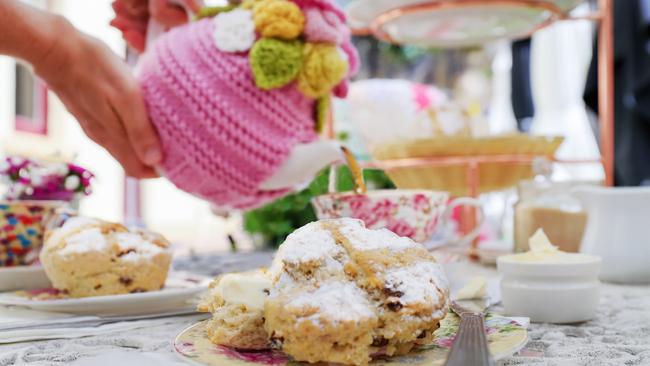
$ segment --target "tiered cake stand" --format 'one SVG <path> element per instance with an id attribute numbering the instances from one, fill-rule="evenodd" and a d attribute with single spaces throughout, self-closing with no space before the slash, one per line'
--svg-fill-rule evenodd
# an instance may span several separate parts
<path id="1" fill-rule="evenodd" d="M 572 17 L 569 12 L 582 1 L 578 0 L 437 0 L 430 1 L 414 0 L 356 0 L 348 6 L 349 21 L 357 35 L 372 35 L 381 40 L 397 44 L 406 44 L 429 47 L 465 47 L 502 39 L 518 39 L 528 37 L 537 31 L 558 21 L 589 20 L 597 22 L 599 26 L 598 41 L 598 74 L 601 159 L 596 161 L 557 161 L 561 163 L 583 164 L 588 163 L 603 163 L 607 185 L 614 185 L 614 100 L 613 57 L 614 51 L 613 28 L 613 0 L 599 0 L 598 10 L 584 16 Z M 472 196 L 478 196 L 481 179 L 480 165 L 484 163 L 512 165 L 530 164 L 540 156 L 504 154 L 498 155 L 451 156 L 445 157 L 413 158 L 370 162 L 365 166 L 378 168 L 388 171 L 405 167 L 440 166 L 465 166 L 467 170 L 467 192 Z M 476 226 L 476 212 L 468 208 L 462 215 L 461 228 L 465 233 L 470 231 Z M 476 243 L 470 250 L 470 256 L 476 256 Z"/>

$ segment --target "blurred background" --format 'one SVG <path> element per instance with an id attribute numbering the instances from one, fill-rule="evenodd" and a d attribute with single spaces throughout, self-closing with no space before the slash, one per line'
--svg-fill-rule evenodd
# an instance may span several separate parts
<path id="1" fill-rule="evenodd" d="M 363 67 L 358 80 L 374 78 L 399 78 L 433 86 L 455 100 L 468 100 L 481 111 L 485 133 L 495 134 L 519 131 L 564 136 L 565 141 L 556 156 L 566 159 L 599 159 L 596 129 L 596 117 L 585 104 L 583 97 L 594 44 L 594 25 L 589 20 L 557 23 L 535 34 L 531 40 L 489 43 L 484 46 L 449 50 L 421 47 L 400 47 L 387 44 L 368 36 L 358 36 L 355 40 L 362 57 Z M 31 74 L 30 69 L 8 57 L 0 57 L 0 154 L 73 161 L 88 168 L 96 175 L 92 194 L 80 201 L 81 214 L 134 225 L 144 225 L 167 236 L 181 252 L 227 250 L 235 243 L 241 250 L 266 242 L 273 246 L 300 221 L 313 219 L 313 213 L 306 213 L 310 195 L 327 190 L 324 175 L 309 188 L 313 191 L 285 199 L 273 208 L 249 214 L 234 213 L 227 217 L 214 215 L 207 203 L 180 191 L 164 179 L 136 182 L 125 178 L 121 168 L 111 156 L 84 135 L 78 125 L 53 94 Z M 30 0 L 29 3 L 63 15 L 81 30 L 104 41 L 117 54 L 126 57 L 126 46 L 117 30 L 107 25 L 113 16 L 110 0 Z M 335 105 L 336 135 L 350 145 L 360 158 L 369 156 L 352 118 L 349 102 L 337 101 Z M 605 176 L 599 164 L 559 167 L 553 170 L 554 179 L 600 181 Z M 392 185 L 383 174 L 378 173 L 370 179 L 378 188 Z M 483 196 L 485 202 L 511 200 L 509 192 Z M 573 14 L 587 14 L 593 6 L 586 2 L 573 9 Z M 499 215 L 506 215 L 500 203 L 486 207 Z M 256 235 L 246 235 L 244 228 Z M 343 6 L 350 1 L 340 1 Z"/>

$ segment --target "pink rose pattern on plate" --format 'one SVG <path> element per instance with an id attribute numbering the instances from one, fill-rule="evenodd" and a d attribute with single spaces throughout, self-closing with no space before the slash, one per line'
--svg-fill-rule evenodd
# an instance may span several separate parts
<path id="1" fill-rule="evenodd" d="M 254 363 L 272 366 L 276 366 L 283 365 L 289 362 L 289 358 L 282 352 L 270 350 L 256 351 L 242 351 L 227 347 L 215 345 L 214 352 L 231 358 L 252 363 Z"/>
<path id="2" fill-rule="evenodd" d="M 401 236 L 409 237 L 418 242 L 427 242 L 435 232 L 447 202 L 447 195 L 439 192 L 424 193 L 400 192 L 396 191 L 389 196 L 381 195 L 375 195 L 371 192 L 365 195 L 349 194 L 328 194 L 313 198 L 312 202 L 319 219 L 328 219 L 346 217 L 356 218 L 364 221 L 367 227 L 373 229 L 386 228 Z"/>

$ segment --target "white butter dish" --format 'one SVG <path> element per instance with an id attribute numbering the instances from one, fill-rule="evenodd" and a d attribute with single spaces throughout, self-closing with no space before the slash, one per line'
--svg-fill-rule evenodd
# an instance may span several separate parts
<path id="1" fill-rule="evenodd" d="M 501 283 L 502 302 L 508 315 L 528 316 L 532 322 L 563 323 L 575 323 L 590 320 L 595 316 L 599 301 L 600 284 L 598 277 L 601 266 L 601 258 L 594 256 L 575 254 L 575 261 L 551 262 L 544 262 L 540 263 L 517 260 L 517 255 L 500 257 L 497 261 L 498 272 L 503 276 Z"/>

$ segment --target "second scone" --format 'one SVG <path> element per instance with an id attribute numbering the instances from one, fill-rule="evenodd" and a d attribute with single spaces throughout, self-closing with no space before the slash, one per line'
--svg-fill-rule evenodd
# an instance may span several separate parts
<path id="1" fill-rule="evenodd" d="M 40 254 L 40 260 L 46 273 L 54 287 L 74 298 L 95 296 L 124 294 L 160 290 L 163 286 L 167 277 L 172 255 L 169 242 L 160 235 L 139 229 L 131 230 L 122 225 L 88 218 L 76 217 L 70 219 L 60 228 L 46 234 L 45 244 Z"/>
<path id="2" fill-rule="evenodd" d="M 417 345 L 429 342 L 441 319 L 446 315 L 449 293 L 447 280 L 441 268 L 426 249 L 409 239 L 401 237 L 387 230 L 368 230 L 361 221 L 352 219 L 323 220 L 307 225 L 290 235 L 278 251 L 270 272 L 273 284 L 265 305 L 265 328 L 273 342 L 282 347 L 283 351 L 299 361 L 365 365 L 375 356 L 405 354 Z"/>

